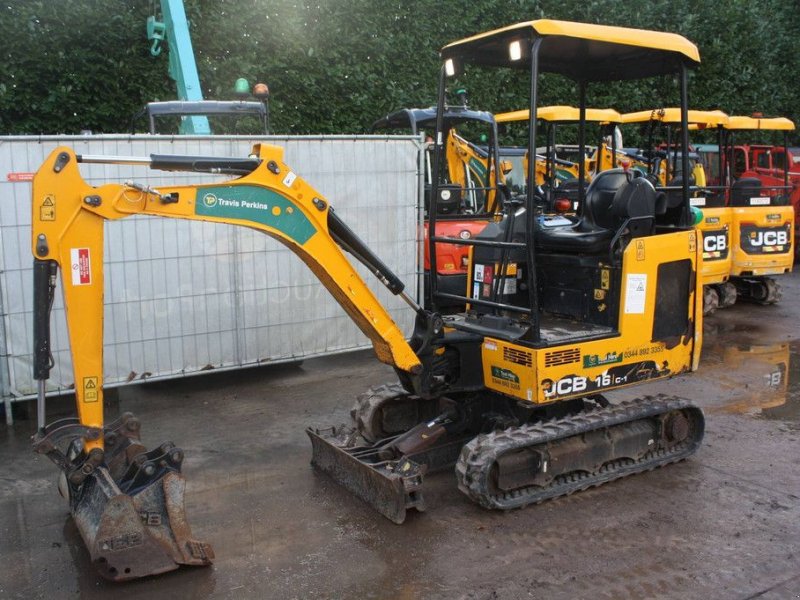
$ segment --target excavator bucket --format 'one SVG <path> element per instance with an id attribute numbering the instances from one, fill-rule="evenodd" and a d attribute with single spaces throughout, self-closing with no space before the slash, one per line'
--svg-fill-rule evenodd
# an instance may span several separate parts
<path id="1" fill-rule="evenodd" d="M 105 451 L 95 449 L 87 453 L 82 451 L 83 439 L 97 439 L 101 431 L 83 426 L 75 419 L 65 419 L 40 430 L 33 438 L 34 450 L 46 455 L 62 469 L 63 474 L 59 489 L 69 500 L 71 514 L 86 545 L 93 563 L 102 577 L 114 581 L 121 581 L 157 574 L 176 569 L 181 565 L 210 565 L 214 555 L 209 544 L 194 540 L 185 513 L 184 500 L 185 480 L 180 471 L 184 452 L 169 442 L 147 452 L 139 440 L 139 421 L 128 412 L 102 431 Z"/>

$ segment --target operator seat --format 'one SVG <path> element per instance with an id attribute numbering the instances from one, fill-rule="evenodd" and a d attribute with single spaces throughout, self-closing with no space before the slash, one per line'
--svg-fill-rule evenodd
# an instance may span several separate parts
<path id="1" fill-rule="evenodd" d="M 683 179 L 682 175 L 677 175 L 667 183 L 668 187 L 677 189 L 673 189 L 663 192 L 663 196 L 659 197 L 659 201 L 656 212 L 659 217 L 658 221 L 660 225 L 671 226 L 675 226 L 681 223 L 684 214 L 683 201 Z M 694 176 L 690 175 L 689 180 L 689 185 L 694 187 L 695 183 Z"/>
<path id="2" fill-rule="evenodd" d="M 655 216 L 656 193 L 652 185 L 645 178 L 635 178 L 629 181 L 629 174 L 623 168 L 605 170 L 594 178 L 587 189 L 582 217 L 576 224 L 553 227 L 537 227 L 535 234 L 535 245 L 540 251 L 591 254 L 596 254 L 608 251 L 610 243 L 620 226 L 630 217 Z M 648 228 L 652 229 L 652 221 Z"/>

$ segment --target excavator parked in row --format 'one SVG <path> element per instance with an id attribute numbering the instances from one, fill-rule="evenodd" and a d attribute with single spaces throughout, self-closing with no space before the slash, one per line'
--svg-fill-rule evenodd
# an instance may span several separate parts
<path id="1" fill-rule="evenodd" d="M 561 129 L 565 126 L 581 124 L 580 109 L 570 106 L 547 106 L 537 108 L 537 118 L 546 124 L 545 138 L 546 142 L 542 155 L 536 155 L 536 183 L 541 189 L 542 203 L 546 212 L 557 213 L 577 212 L 586 185 L 597 172 L 617 167 L 618 150 L 618 138 L 616 126 L 620 121 L 621 115 L 613 109 L 586 108 L 583 117 L 584 128 L 579 127 L 577 144 L 564 144 L 559 135 Z M 499 124 L 519 123 L 528 124 L 530 116 L 529 108 L 495 115 Z M 595 149 L 585 145 L 585 123 L 594 123 L 598 124 L 599 140 Z M 528 155 L 526 151 L 522 166 L 527 171 Z M 605 139 L 610 139 L 610 151 Z M 581 155 L 580 147 L 586 148 Z"/>
<path id="2" fill-rule="evenodd" d="M 495 191 L 504 179 L 505 171 L 498 155 L 496 122 L 492 113 L 468 109 L 465 90 L 459 89 L 455 95 L 460 103 L 444 106 L 442 135 L 446 140 L 446 167 L 441 174 L 436 205 L 439 223 L 436 228 L 436 235 L 441 238 L 469 239 L 481 231 L 497 215 L 499 200 Z M 456 295 L 463 293 L 467 283 L 468 247 L 440 241 L 437 245 L 438 260 L 436 275 L 438 288 Z M 435 107 L 401 109 L 377 120 L 370 126 L 370 134 L 379 131 L 403 131 L 416 135 L 425 131 L 433 133 L 436 126 L 437 112 Z M 429 235 L 428 224 L 433 186 L 431 151 L 432 142 L 428 140 L 424 155 L 424 185 L 425 241 Z M 424 306 L 430 306 L 430 256 L 428 243 L 424 247 L 424 283 L 426 292 Z M 455 312 L 464 310 L 463 301 L 440 305 L 441 312 Z M 475 140 L 466 139 L 463 128 L 470 130 Z"/>
<path id="3" fill-rule="evenodd" d="M 795 252 L 796 211 L 800 203 L 800 179 L 792 177 L 788 146 L 788 133 L 796 127 L 791 120 L 781 117 L 771 118 L 743 116 L 731 116 L 721 127 L 721 139 L 716 146 L 700 146 L 707 163 L 716 166 L 711 183 L 724 188 L 731 216 L 731 261 L 730 282 L 734 284 L 738 297 L 763 304 L 774 304 L 781 299 L 781 288 L 775 276 L 792 272 Z M 768 131 L 783 132 L 783 147 L 739 144 L 739 137 L 757 131 L 759 136 Z"/>
<path id="4" fill-rule="evenodd" d="M 494 181 L 503 212 L 474 237 L 456 240 L 429 235 L 431 272 L 437 272 L 439 242 L 457 243 L 469 247 L 468 284 L 461 296 L 440 290 L 432 277 L 431 310 L 421 307 L 390 268 L 338 217 L 330 202 L 285 163 L 281 148 L 260 143 L 247 158 L 153 155 L 141 158 L 79 155 L 65 146 L 52 152 L 33 180 L 33 213 L 35 377 L 39 380 L 39 425 L 33 449 L 48 456 L 62 472 L 62 487 L 77 526 L 101 575 L 114 580 L 131 579 L 213 560 L 211 546 L 193 539 L 183 507 L 182 450 L 169 442 L 149 450 L 140 442 L 140 422 L 128 413 L 110 424 L 103 418 L 103 230 L 105 221 L 143 215 L 226 223 L 256 229 L 280 241 L 302 259 L 372 343 L 377 359 L 395 368 L 396 381 L 368 391 L 356 401 L 350 425 L 310 430 L 312 463 L 398 524 L 410 509 L 425 510 L 425 473 L 451 467 L 462 492 L 484 508 L 506 510 L 535 504 L 685 459 L 698 449 L 704 433 L 703 411 L 687 399 L 658 394 L 612 405 L 604 393 L 692 371 L 698 366 L 702 340 L 701 250 L 690 207 L 688 179 L 680 188 L 680 201 L 668 211 L 649 181 L 624 168 L 608 169 L 591 180 L 576 222 L 552 227 L 540 222 L 533 185 L 516 197 Z M 536 115 L 541 73 L 559 74 L 576 82 L 583 115 L 589 86 L 654 77 L 677 77 L 684 124 L 687 107 L 688 70 L 700 63 L 696 46 L 677 34 L 538 19 L 453 42 L 442 49 L 432 165 L 430 230 L 436 232 L 441 175 L 446 167 L 445 94 L 452 80 L 483 69 L 501 69 L 530 83 L 529 111 Z M 69 330 L 78 416 L 45 425 L 44 384 L 51 369 L 49 315 L 59 270 Z M 231 175 L 225 182 L 152 188 L 134 181 L 93 186 L 82 178 L 79 166 L 86 163 L 130 164 L 162 170 Z M 361 262 L 416 313 L 416 324 L 409 341 L 346 258 L 346 252 Z M 466 303 L 463 313 L 442 316 L 436 306 L 453 299 Z M 530 119 L 528 156 L 535 156 L 536 119 Z M 535 181 L 534 161 L 528 161 L 528 180 Z M 681 147 L 688 147 L 687 127 L 682 127 Z M 687 152 L 682 153 L 683 171 L 688 172 Z"/>
<path id="5" fill-rule="evenodd" d="M 697 227 L 701 235 L 703 250 L 702 272 L 704 314 L 712 314 L 717 308 L 730 306 L 735 303 L 737 296 L 736 288 L 729 280 L 731 273 L 731 236 L 732 214 L 727 205 L 727 193 L 723 186 L 709 187 L 704 167 L 697 152 L 691 152 L 689 156 L 691 168 L 689 180 L 692 190 L 690 204 L 698 208 L 701 214 Z M 649 175 L 657 186 L 667 195 L 668 200 L 679 202 L 679 191 L 683 180 L 681 167 L 680 152 L 673 140 L 679 135 L 682 116 L 679 108 L 661 108 L 622 115 L 622 122 L 628 124 L 639 123 L 647 126 L 648 140 L 653 146 L 644 151 L 650 157 Z M 690 129 L 716 131 L 721 137 L 724 125 L 728 122 L 728 115 L 721 111 L 690 110 L 687 117 Z M 657 129 L 663 129 L 664 137 L 654 135 Z"/>

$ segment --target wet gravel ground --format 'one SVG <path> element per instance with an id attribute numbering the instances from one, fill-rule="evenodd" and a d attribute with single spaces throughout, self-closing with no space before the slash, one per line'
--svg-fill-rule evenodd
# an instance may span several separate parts
<path id="1" fill-rule="evenodd" d="M 658 391 L 693 398 L 707 411 L 707 432 L 703 448 L 688 461 L 544 504 L 506 513 L 488 512 L 471 503 L 457 490 L 452 472 L 429 476 L 426 483 L 427 513 L 411 515 L 403 526 L 394 525 L 309 466 L 310 448 L 304 427 L 345 422 L 354 397 L 371 385 L 392 380 L 393 372 L 365 352 L 307 361 L 299 366 L 279 366 L 127 387 L 109 395 L 108 416 L 132 410 L 143 422 L 143 439 L 149 447 L 170 439 L 186 450 L 187 510 L 196 538 L 212 543 L 218 558 L 212 568 L 190 568 L 125 584 L 109 584 L 95 576 L 79 535 L 56 488 L 56 468 L 30 451 L 28 439 L 36 424 L 32 407 L 28 421 L 21 406 L 15 426 L 0 428 L 0 598 L 374 598 L 385 599 L 440 598 L 489 599 L 548 598 L 757 598 L 800 598 L 800 472 L 797 467 L 800 428 L 800 275 L 783 278 L 784 298 L 779 306 L 738 305 L 706 319 L 704 351 L 699 372 L 613 394 L 612 401 Z M 70 402 L 53 403 L 52 412 L 71 410 Z"/>

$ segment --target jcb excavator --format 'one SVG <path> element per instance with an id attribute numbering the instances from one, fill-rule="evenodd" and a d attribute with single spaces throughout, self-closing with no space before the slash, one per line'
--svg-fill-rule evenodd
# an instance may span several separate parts
<path id="1" fill-rule="evenodd" d="M 494 219 L 498 211 L 496 188 L 504 180 L 502 170 L 498 170 L 497 128 L 494 116 L 488 112 L 468 109 L 465 90 L 458 90 L 456 96 L 460 104 L 445 106 L 442 135 L 446 140 L 446 168 L 439 182 L 437 203 L 438 221 L 436 235 L 442 238 L 468 239 L 482 230 L 490 220 Z M 459 296 L 466 290 L 468 257 L 468 247 L 442 242 L 437 245 L 438 262 L 436 275 L 438 287 Z M 410 131 L 414 136 L 421 131 L 434 132 L 436 125 L 436 107 L 397 110 L 374 122 L 369 132 L 392 130 Z M 433 180 L 430 146 L 426 146 L 424 198 L 425 218 L 425 240 L 428 235 L 428 219 Z M 430 304 L 430 258 L 428 244 L 424 244 L 425 308 Z M 459 312 L 465 310 L 463 301 L 440 305 L 440 312 Z M 470 141 L 460 131 L 462 127 L 470 130 L 478 139 Z M 476 144 L 481 137 L 486 139 L 485 149 Z"/>
<path id="2" fill-rule="evenodd" d="M 536 156 L 536 184 L 542 188 L 541 193 L 546 212 L 562 213 L 579 210 L 581 191 L 596 173 L 608 169 L 617 167 L 618 152 L 617 145 L 616 124 L 620 122 L 621 115 L 613 109 L 603 109 L 587 108 L 584 112 L 584 124 L 591 122 L 599 125 L 599 140 L 590 157 L 586 156 L 591 148 L 579 142 L 577 146 L 568 146 L 564 144 L 557 144 L 557 130 L 563 125 L 581 124 L 579 109 L 571 106 L 547 106 L 537 108 L 537 118 L 546 123 L 544 157 Z M 498 123 L 529 122 L 530 110 L 525 109 L 494 115 Z M 584 157 L 582 169 L 580 162 L 573 162 L 559 157 L 559 151 L 566 148 Z M 606 136 L 610 137 L 611 150 L 605 143 Z M 526 171 L 528 158 L 526 153 L 523 164 Z M 579 129 L 578 138 L 585 137 L 585 133 Z M 585 151 L 581 155 L 580 147 L 585 147 Z"/>
<path id="3" fill-rule="evenodd" d="M 733 223 L 731 279 L 740 297 L 763 304 L 775 304 L 781 299 L 781 288 L 774 276 L 791 272 L 793 268 L 795 236 L 795 212 L 792 206 L 792 195 L 797 193 L 797 187 L 789 181 L 790 164 L 784 160 L 784 168 L 777 173 L 761 173 L 753 156 L 748 156 L 744 147 L 738 145 L 736 135 L 745 132 L 783 131 L 784 137 L 784 156 L 788 157 L 788 132 L 795 129 L 794 123 L 785 117 L 771 118 L 740 116 L 731 116 L 723 127 L 726 133 L 722 153 Z"/>
<path id="4" fill-rule="evenodd" d="M 129 414 L 110 424 L 103 420 L 103 222 L 138 214 L 236 224 L 260 230 L 286 245 L 305 262 L 372 343 L 378 359 L 394 367 L 399 381 L 367 391 L 355 404 L 352 425 L 309 431 L 313 463 L 399 524 L 410 508 L 425 510 L 424 473 L 454 465 L 459 488 L 482 507 L 506 510 L 544 501 L 684 459 L 696 451 L 704 434 L 704 413 L 687 399 L 660 395 L 610 405 L 603 392 L 694 370 L 699 361 L 702 329 L 700 250 L 684 183 L 681 211 L 664 212 L 649 181 L 624 169 L 609 169 L 591 181 L 578 222 L 551 228 L 537 222 L 533 185 L 524 197 L 504 196 L 502 217 L 462 244 L 470 248 L 468 310 L 446 318 L 422 308 L 404 292 L 403 284 L 335 213 L 329 202 L 284 163 L 281 148 L 261 144 L 245 159 L 152 155 L 148 158 L 80 156 L 65 147 L 52 152 L 33 181 L 32 247 L 35 258 L 35 376 L 40 381 L 39 426 L 33 448 L 49 456 L 63 472 L 63 488 L 79 530 L 101 575 L 119 581 L 170 570 L 180 564 L 205 565 L 214 557 L 209 545 L 193 540 L 183 509 L 182 451 L 169 442 L 149 451 L 139 442 L 140 423 Z M 559 73 L 577 81 L 583 113 L 588 84 L 678 74 L 683 112 L 687 105 L 687 69 L 700 62 L 696 46 L 675 34 L 538 19 L 452 43 L 442 50 L 436 131 L 441 130 L 446 83 L 467 65 L 511 68 L 530 79 L 530 111 L 536 113 L 539 72 Z M 60 267 L 73 360 L 78 417 L 44 425 L 44 386 L 50 367 L 48 316 Z M 236 177 L 223 183 L 154 188 L 133 182 L 92 186 L 80 177 L 80 163 L 142 164 L 154 169 L 228 174 Z M 348 261 L 344 252 L 352 254 L 416 312 L 416 326 L 409 342 Z M 433 172 L 445 167 L 445 139 L 434 137 Z M 438 177 L 434 177 L 430 220 L 435 230 Z M 436 268 L 438 236 L 429 237 L 432 270 Z M 536 121 L 530 123 L 529 154 L 535 155 Z M 436 289 L 434 277 L 433 305 L 451 295 Z"/>
<path id="5" fill-rule="evenodd" d="M 689 158 L 692 165 L 690 181 L 693 191 L 690 203 L 701 211 L 701 219 L 697 226 L 700 232 L 703 249 L 702 277 L 703 281 L 704 314 L 711 314 L 718 308 L 728 307 L 736 303 L 737 293 L 736 288 L 729 280 L 731 268 L 732 212 L 726 205 L 726 195 L 724 186 L 708 186 L 704 167 L 698 155 L 694 153 Z M 622 121 L 629 124 L 638 123 L 648 124 L 649 142 L 654 146 L 645 150 L 653 159 L 650 166 L 653 180 L 667 196 L 667 204 L 672 199 L 678 200 L 677 190 L 682 182 L 679 152 L 672 139 L 679 131 L 682 116 L 680 109 L 673 107 L 634 112 L 622 115 Z M 690 110 L 688 116 L 690 131 L 716 131 L 721 141 L 723 128 L 728 122 L 729 116 L 720 110 Z M 662 141 L 652 135 L 657 125 L 664 129 L 665 137 Z"/>

